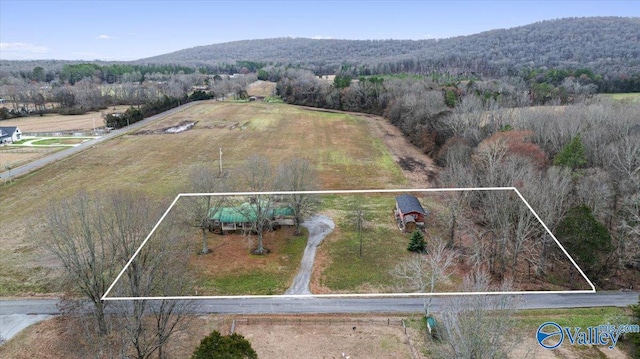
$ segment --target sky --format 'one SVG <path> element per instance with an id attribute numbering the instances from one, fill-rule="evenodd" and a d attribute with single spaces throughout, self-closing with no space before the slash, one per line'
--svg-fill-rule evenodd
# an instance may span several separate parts
<path id="1" fill-rule="evenodd" d="M 128 61 L 154 56 L 192 47 L 241 40 L 281 37 L 332 38 L 337 39 L 414 39 L 445 38 L 525 25 L 540 21 L 567 17 L 610 16 L 640 17 L 640 1 L 470 1 L 266 1 L 171 1 L 165 0 L 123 1 L 119 0 L 101 1 L 78 0 L 72 1 L 41 0 L 37 1 L 0 0 L 0 60 L 23 60 L 36 59 Z"/>

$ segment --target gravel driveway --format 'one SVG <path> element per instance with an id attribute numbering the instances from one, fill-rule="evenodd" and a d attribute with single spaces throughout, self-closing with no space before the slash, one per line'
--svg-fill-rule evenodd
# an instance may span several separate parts
<path id="1" fill-rule="evenodd" d="M 292 286 L 284 293 L 287 295 L 307 295 L 312 294 L 309 289 L 309 284 L 317 247 L 328 234 L 335 228 L 335 224 L 329 217 L 322 215 L 315 215 L 301 224 L 309 230 L 309 237 L 301 262 L 300 269 L 293 281 Z"/>

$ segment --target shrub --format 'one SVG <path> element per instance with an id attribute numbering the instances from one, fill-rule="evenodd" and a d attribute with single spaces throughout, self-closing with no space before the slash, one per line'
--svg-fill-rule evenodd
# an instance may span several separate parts
<path id="1" fill-rule="evenodd" d="M 217 331 L 213 331 L 210 335 L 204 338 L 194 352 L 191 359 L 257 359 L 257 354 L 251 346 L 250 342 L 243 337 L 243 336 L 236 333 L 227 336 L 223 336 Z"/>

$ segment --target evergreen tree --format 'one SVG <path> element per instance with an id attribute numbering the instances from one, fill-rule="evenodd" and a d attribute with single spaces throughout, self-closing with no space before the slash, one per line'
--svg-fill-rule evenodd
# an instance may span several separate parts
<path id="1" fill-rule="evenodd" d="M 580 134 L 574 136 L 570 142 L 557 154 L 554 160 L 554 165 L 568 167 L 574 170 L 583 167 L 587 162 L 587 158 L 582 140 Z"/>
<path id="2" fill-rule="evenodd" d="M 593 274 L 598 270 L 601 265 L 601 256 L 605 256 L 613 250 L 611 236 L 606 227 L 599 222 L 593 215 L 591 208 L 585 205 L 571 208 L 566 215 L 559 223 L 557 229 L 557 236 L 569 253 L 573 256 L 580 267 L 588 274 Z"/>
<path id="3" fill-rule="evenodd" d="M 204 338 L 199 346 L 194 352 L 191 359 L 257 359 L 258 357 L 248 340 L 246 340 L 243 336 L 236 333 L 227 336 L 223 336 L 217 331 L 213 331 L 210 335 Z"/>
<path id="4" fill-rule="evenodd" d="M 415 230 L 411 235 L 407 249 L 414 252 L 421 253 L 426 253 L 426 244 L 425 239 L 423 233 L 419 230 Z"/>

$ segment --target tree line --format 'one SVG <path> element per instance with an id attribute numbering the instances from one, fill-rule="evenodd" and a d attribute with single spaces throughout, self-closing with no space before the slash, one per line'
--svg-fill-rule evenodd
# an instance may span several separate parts
<path id="1" fill-rule="evenodd" d="M 241 93 L 249 83 L 255 81 L 255 74 L 234 78 L 203 74 L 194 72 L 190 74 L 153 74 L 144 82 L 132 82 L 107 84 L 94 77 L 86 77 L 72 84 L 53 83 L 49 84 L 34 83 L 17 77 L 4 78 L 0 82 L 0 88 L 5 104 L 0 109 L 0 120 L 16 117 L 57 113 L 68 115 L 81 114 L 91 111 L 103 110 L 110 106 L 121 105 L 129 105 L 137 107 L 130 112 L 136 112 L 144 107 L 143 113 L 155 113 L 167 109 L 166 104 L 177 105 L 189 101 L 224 97 Z M 126 118 L 119 125 L 126 124 Z M 109 122 L 117 122 L 115 118 Z"/>
<path id="2" fill-rule="evenodd" d="M 444 187 L 517 187 L 549 227 L 577 258 L 578 262 L 601 285 L 605 285 L 604 276 L 620 270 L 638 271 L 640 267 L 639 213 L 640 183 L 640 108 L 631 104 L 613 102 L 592 96 L 593 87 L 587 82 L 597 76 L 586 70 L 574 72 L 554 71 L 532 72 L 530 84 L 518 78 L 505 78 L 494 81 L 443 81 L 436 77 L 410 77 L 402 79 L 376 76 L 355 78 L 348 73 L 338 74 L 333 81 L 320 78 L 309 71 L 288 69 L 277 84 L 277 91 L 287 103 L 377 114 L 385 117 L 442 167 L 440 181 Z M 525 263 L 541 276 L 553 260 L 562 258 L 537 220 L 520 200 L 507 193 L 482 193 L 449 198 L 447 220 L 451 225 L 450 247 L 461 230 L 474 231 L 479 245 L 472 257 L 487 264 L 494 275 L 518 275 Z M 539 103 L 534 86 L 539 79 L 557 84 L 571 94 L 572 100 L 565 102 L 561 97 L 543 104 L 562 104 L 566 106 L 531 106 Z M 474 218 L 464 226 L 461 218 Z M 568 78 L 576 82 L 565 87 Z M 584 229 L 578 232 L 570 230 L 578 227 Z"/>

